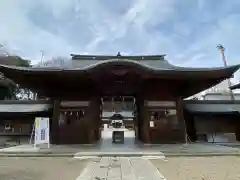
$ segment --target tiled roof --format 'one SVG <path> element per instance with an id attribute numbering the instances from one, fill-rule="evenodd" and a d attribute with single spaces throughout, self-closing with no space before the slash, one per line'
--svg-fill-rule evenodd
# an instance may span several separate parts
<path id="1" fill-rule="evenodd" d="M 240 89 L 240 83 L 235 85 L 234 85 L 229 88 L 233 89 Z"/>
<path id="2" fill-rule="evenodd" d="M 183 67 L 175 66 L 169 63 L 165 60 L 141 60 L 137 61 L 131 60 L 121 60 L 113 59 L 111 60 L 107 60 L 103 61 L 97 60 L 88 60 L 80 61 L 82 60 L 77 61 L 73 60 L 73 62 L 68 64 L 67 66 L 61 67 L 21 67 L 6 65 L 0 65 L 0 70 L 3 69 L 15 70 L 20 71 L 26 71 L 30 72 L 32 71 L 39 72 L 43 72 L 45 71 L 50 72 L 73 71 L 89 71 L 94 69 L 103 67 L 107 65 L 118 66 L 126 65 L 127 66 L 134 66 L 146 71 L 161 72 L 165 71 L 188 72 L 188 73 L 195 72 L 202 72 L 204 73 L 210 71 L 221 71 L 228 72 L 231 74 L 237 70 L 239 69 L 240 65 L 236 65 L 227 67 L 227 68 L 223 67 L 209 68 L 195 68 Z"/>
<path id="3" fill-rule="evenodd" d="M 205 100 L 187 101 L 187 99 L 184 103 L 184 108 L 191 112 L 196 113 L 231 113 L 235 112 L 240 113 L 240 101 L 233 101 L 235 102 L 230 101 L 226 101 L 220 100 L 221 101 L 216 100 L 210 101 L 212 100 Z"/>

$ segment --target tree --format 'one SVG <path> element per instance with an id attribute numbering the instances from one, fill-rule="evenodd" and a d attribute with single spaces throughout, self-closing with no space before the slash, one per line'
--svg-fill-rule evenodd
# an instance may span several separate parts
<path id="1" fill-rule="evenodd" d="M 13 92 L 13 95 L 14 99 L 21 100 L 33 100 L 34 98 L 34 93 L 32 93 L 29 89 L 25 88 L 20 87 L 22 86 L 17 85 L 17 86 Z"/>
<path id="2" fill-rule="evenodd" d="M 14 89 L 15 89 L 16 84 L 14 82 L 7 78 L 3 76 L 4 75 L 0 73 L 0 100 L 6 99 L 10 99 L 12 97 Z"/>
<path id="3" fill-rule="evenodd" d="M 30 99 L 31 97 L 31 91 L 27 89 L 23 88 L 22 88 L 11 80 L 6 77 L 2 74 L 0 74 L 0 98 L 1 100 L 6 99 Z M 8 65 L 12 65 L 24 67 L 30 67 L 30 61 L 22 59 L 22 58 L 18 56 L 14 56 L 10 55 L 8 53 L 4 52 L 3 54 L 1 50 L 0 52 L 0 64 Z"/>
<path id="4" fill-rule="evenodd" d="M 54 57 L 50 60 L 49 60 L 42 62 L 41 62 L 36 65 L 37 67 L 41 66 L 50 67 L 57 67 L 68 66 L 72 61 L 71 62 L 68 58 L 59 56 L 58 57 Z"/>
<path id="5" fill-rule="evenodd" d="M 22 100 L 32 100 L 34 95 L 33 94 L 29 89 L 21 87 L 21 85 L 16 85 L 13 91 L 13 94 L 12 94 L 15 99 Z M 20 58 L 21 57 L 15 57 L 18 59 L 16 63 L 16 66 L 25 67 L 31 67 L 30 62 L 29 60 L 25 60 Z"/>

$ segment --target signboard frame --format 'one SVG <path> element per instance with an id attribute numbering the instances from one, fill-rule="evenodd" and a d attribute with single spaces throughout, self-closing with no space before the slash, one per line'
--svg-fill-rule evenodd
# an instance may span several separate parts
<path id="1" fill-rule="evenodd" d="M 43 144 L 47 144 L 48 146 L 46 147 L 50 148 L 50 125 L 49 118 L 47 117 L 37 117 L 35 118 L 34 129 L 34 146 L 36 149 L 37 145 Z"/>

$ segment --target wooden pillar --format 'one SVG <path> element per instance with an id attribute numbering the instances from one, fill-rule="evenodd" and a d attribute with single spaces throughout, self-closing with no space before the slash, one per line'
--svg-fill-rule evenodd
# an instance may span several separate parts
<path id="1" fill-rule="evenodd" d="M 53 144 L 58 144 L 59 142 L 59 122 L 60 106 L 60 100 L 54 100 L 53 103 L 53 114 L 51 119 L 50 134 L 50 143 Z"/>
<path id="2" fill-rule="evenodd" d="M 139 132 L 138 137 L 139 135 L 139 140 L 140 140 L 145 143 L 150 143 L 150 137 L 149 126 L 149 122 L 148 111 L 147 106 L 144 106 L 144 99 L 140 98 L 142 97 L 137 97 L 136 101 L 137 109 L 137 117 Z"/>
<path id="3" fill-rule="evenodd" d="M 185 111 L 184 113 L 184 117 L 186 124 L 186 130 L 188 135 L 188 139 L 189 138 L 191 142 L 195 142 L 197 139 L 197 135 L 195 126 L 194 115 L 188 111 Z"/>
<path id="4" fill-rule="evenodd" d="M 183 103 L 182 99 L 178 99 L 177 102 L 177 113 L 179 125 L 180 126 L 181 140 L 182 142 L 187 143 L 187 134 L 186 125 L 183 112 Z"/>
<path id="5" fill-rule="evenodd" d="M 235 132 L 236 140 L 239 141 L 240 141 L 240 122 L 239 121 L 240 119 L 237 119 L 236 128 Z"/>
<path id="6" fill-rule="evenodd" d="M 96 97 L 95 97 L 90 100 L 89 108 L 88 106 L 86 114 L 87 118 L 85 118 L 86 126 L 87 127 L 85 127 L 87 131 L 88 137 L 85 137 L 88 139 L 88 143 L 92 143 L 100 139 L 99 135 L 100 121 L 101 120 L 100 117 L 100 98 Z"/>
<path id="7" fill-rule="evenodd" d="M 143 132 L 143 142 L 148 144 L 151 143 L 150 136 L 149 120 L 148 114 L 147 116 L 145 112 L 144 119 L 142 128 Z"/>

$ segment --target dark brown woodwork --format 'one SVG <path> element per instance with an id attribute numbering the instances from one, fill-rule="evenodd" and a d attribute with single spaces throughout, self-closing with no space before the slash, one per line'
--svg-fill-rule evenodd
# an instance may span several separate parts
<path id="1" fill-rule="evenodd" d="M 53 144 L 59 144 L 59 122 L 60 106 L 60 100 L 54 100 L 53 103 L 53 113 L 50 123 L 51 121 L 50 126 L 50 143 Z"/>
<path id="2" fill-rule="evenodd" d="M 162 101 L 166 100 L 171 101 L 176 99 L 177 98 L 176 96 L 175 89 L 178 87 L 176 86 L 175 88 L 176 83 L 176 81 L 169 81 L 158 79 L 150 79 L 142 82 L 141 88 L 140 90 L 145 99 L 145 100 L 156 101 Z"/>
<path id="3" fill-rule="evenodd" d="M 236 137 L 236 140 L 240 141 L 240 128 L 238 127 L 235 133 Z M 239 125 L 238 124 L 238 126 L 239 126 Z"/>
<path id="4" fill-rule="evenodd" d="M 187 136 L 188 134 L 189 139 L 191 142 L 195 142 L 197 139 L 196 127 L 195 126 L 194 115 L 186 110 L 184 110 L 184 117 L 186 124 Z"/>
<path id="5" fill-rule="evenodd" d="M 179 89 L 178 93 L 180 92 L 184 92 L 184 94 L 177 94 L 178 96 L 187 97 L 192 95 L 218 83 L 222 80 L 231 77 L 234 72 L 238 70 L 239 65 L 223 68 L 205 69 L 176 67 L 163 60 L 154 60 L 132 61 L 124 60 L 104 61 L 94 60 L 96 61 L 79 60 L 79 63 L 74 63 L 82 65 L 79 67 L 70 67 L 40 68 L 33 68 L 11 67 L 0 65 L 0 70 L 6 76 L 23 87 L 28 88 L 46 97 L 56 97 L 55 93 L 61 94 L 65 94 L 65 92 L 87 92 L 91 91 L 94 95 L 98 90 L 102 93 L 113 93 L 132 94 L 140 89 L 139 88 L 144 80 L 151 81 L 153 80 L 157 83 L 163 83 L 168 82 L 168 90 L 175 91 L 172 96 L 176 96 L 176 89 Z M 119 85 L 118 81 L 123 81 L 125 84 Z M 189 84 L 186 89 L 185 84 Z M 111 88 L 103 88 L 107 86 Z M 183 88 L 183 91 L 178 88 Z"/>
<path id="6" fill-rule="evenodd" d="M 138 95 L 136 99 L 137 117 L 136 121 L 137 121 L 138 132 L 139 140 L 145 143 L 150 143 L 149 128 L 149 120 L 148 115 L 147 108 L 144 107 L 144 97 L 140 95 Z"/>
<path id="7" fill-rule="evenodd" d="M 183 102 L 181 98 L 180 97 L 177 101 L 177 112 L 178 120 L 181 132 L 180 130 L 180 138 L 181 136 L 180 140 L 181 142 L 185 142 L 186 143 L 188 141 L 187 136 L 186 122 L 185 121 L 183 111 Z"/>
<path id="8" fill-rule="evenodd" d="M 240 141 L 240 116 L 238 116 L 236 120 L 236 127 L 235 132 L 236 140 Z"/>
<path id="9" fill-rule="evenodd" d="M 86 107 L 79 107 L 79 109 L 84 109 L 84 116 L 80 120 L 72 119 L 71 123 L 66 123 L 62 124 L 59 128 L 60 129 L 59 134 L 59 140 L 61 144 L 90 144 L 94 143 L 98 140 L 100 139 L 100 115 L 100 106 L 101 100 L 100 102 L 100 97 L 92 97 L 89 101 L 89 105 Z M 68 109 L 71 110 L 71 108 Z"/>
<path id="10" fill-rule="evenodd" d="M 53 100 L 53 114 L 51 119 L 50 134 L 50 139 L 52 144 L 78 144 L 93 143 L 100 139 L 100 127 L 101 123 L 100 114 L 100 98 L 104 96 L 115 96 L 128 95 L 136 97 L 137 115 L 135 121 L 137 133 L 137 138 L 145 143 L 158 143 L 181 142 L 186 142 L 186 126 L 183 113 L 183 109 L 182 98 L 190 96 L 218 83 L 222 80 L 231 76 L 240 66 L 234 66 L 226 68 L 206 69 L 188 68 L 184 68 L 173 66 L 163 59 L 152 59 L 144 61 L 141 57 L 134 57 L 138 61 L 120 59 L 116 60 L 97 61 L 99 59 L 92 59 L 93 64 L 86 60 L 95 57 L 84 56 L 83 60 L 72 62 L 81 65 L 80 67 L 54 68 L 28 68 L 0 66 L 0 70 L 6 77 L 10 78 L 23 87 L 29 88 L 37 93 L 42 97 L 47 97 Z M 153 128 L 149 128 L 149 111 L 152 109 L 144 104 L 144 100 L 151 101 L 172 101 L 177 102 L 176 108 L 179 128 L 174 128 L 168 123 L 164 124 L 158 123 L 157 127 Z M 89 106 L 85 107 L 85 116 L 79 121 L 75 121 L 69 124 L 59 124 L 60 106 L 60 100 L 77 101 L 90 101 Z M 236 136 L 239 137 L 240 130 L 237 125 Z M 97 56 L 94 58 L 107 58 Z M 147 56 L 143 58 L 155 58 Z"/>

